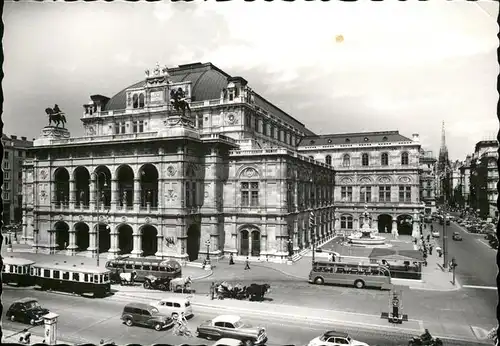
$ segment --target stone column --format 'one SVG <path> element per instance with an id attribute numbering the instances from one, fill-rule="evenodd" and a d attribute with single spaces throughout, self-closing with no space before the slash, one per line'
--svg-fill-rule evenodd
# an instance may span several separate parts
<path id="1" fill-rule="evenodd" d="M 87 249 L 93 257 L 96 252 L 97 248 L 96 249 L 97 240 L 96 242 L 97 234 L 96 225 L 93 223 L 89 223 L 89 246 Z"/>
<path id="2" fill-rule="evenodd" d="M 96 197 L 96 184 L 94 180 L 94 179 L 91 178 L 90 187 L 89 192 L 90 190 L 89 205 L 90 210 L 91 210 L 95 209 Z"/>
<path id="3" fill-rule="evenodd" d="M 118 180 L 116 179 L 112 179 L 111 182 L 111 210 L 117 210 L 120 203 L 120 199 L 118 185 Z"/>
<path id="4" fill-rule="evenodd" d="M 75 255 L 77 247 L 76 242 L 76 232 L 74 229 L 70 229 L 69 232 L 69 244 L 67 247 L 67 255 L 73 256 L 74 255 Z"/>
<path id="5" fill-rule="evenodd" d="M 397 216 L 393 216 L 392 226 L 392 230 L 391 233 L 393 233 L 397 231 Z"/>
<path id="6" fill-rule="evenodd" d="M 75 180 L 71 179 L 69 182 L 69 207 L 72 211 L 75 207 L 76 197 L 76 185 Z"/>
<path id="7" fill-rule="evenodd" d="M 137 212 L 138 212 L 140 208 L 141 196 L 140 181 L 137 177 L 135 180 L 134 178 L 134 186 L 133 203 L 134 211 Z"/>
<path id="8" fill-rule="evenodd" d="M 156 257 L 163 257 L 163 245 L 164 239 L 162 229 L 158 230 L 157 239 L 157 251 L 155 254 Z"/>
<path id="9" fill-rule="evenodd" d="M 56 206 L 57 198 L 56 183 L 55 181 L 51 181 L 51 206 L 54 208 Z"/>
<path id="10" fill-rule="evenodd" d="M 133 249 L 131 253 L 132 257 L 138 257 L 142 256 L 142 235 L 140 231 L 138 230 L 136 226 L 134 226 L 133 237 Z"/>
<path id="11" fill-rule="evenodd" d="M 294 251 L 298 251 L 299 247 L 298 240 L 298 221 L 296 220 L 294 220 L 293 227 L 293 249 Z"/>
<path id="12" fill-rule="evenodd" d="M 108 251 L 108 259 L 112 259 L 116 257 L 118 254 L 120 250 L 118 247 L 118 230 L 110 225 L 111 230 L 110 231 L 110 248 Z"/>

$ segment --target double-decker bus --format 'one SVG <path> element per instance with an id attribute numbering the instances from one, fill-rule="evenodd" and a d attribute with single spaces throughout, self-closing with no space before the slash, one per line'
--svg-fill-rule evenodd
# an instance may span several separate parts
<path id="1" fill-rule="evenodd" d="M 149 258 L 136 258 L 124 257 L 122 256 L 106 262 L 105 266 L 109 271 L 130 272 L 135 271 L 137 275 L 134 281 L 145 281 L 146 276 L 152 275 L 158 278 L 167 278 L 172 279 L 182 277 L 182 271 L 180 263 L 174 260 L 170 260 Z"/>
<path id="2" fill-rule="evenodd" d="M 391 277 L 389 269 L 385 266 L 377 264 L 366 264 L 346 263 L 322 261 L 318 261 L 313 263 L 312 269 L 309 275 L 309 283 L 320 284 L 352 285 L 357 288 L 372 287 L 387 289 L 391 287 Z"/>

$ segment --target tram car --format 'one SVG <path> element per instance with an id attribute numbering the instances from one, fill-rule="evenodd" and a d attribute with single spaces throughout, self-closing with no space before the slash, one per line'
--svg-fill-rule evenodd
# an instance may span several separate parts
<path id="1" fill-rule="evenodd" d="M 90 266 L 61 263 L 50 263 L 34 264 L 31 268 L 31 274 L 35 279 L 35 284 L 43 290 L 50 290 L 61 291 L 83 295 L 87 295 L 95 297 L 105 297 L 111 293 L 110 272 L 108 269 Z"/>
<path id="2" fill-rule="evenodd" d="M 117 258 L 107 261 L 105 265 L 105 268 L 113 272 L 126 273 L 130 273 L 135 272 L 136 274 L 134 281 L 145 282 L 147 277 L 153 276 L 159 279 L 166 279 L 169 281 L 173 279 L 182 277 L 182 269 L 180 263 L 174 260 L 157 259 L 153 258 L 141 258 L 117 257 Z"/>
<path id="3" fill-rule="evenodd" d="M 11 256 L 2 258 L 3 263 L 2 268 L 2 282 L 6 284 L 18 286 L 33 286 L 35 282 L 34 278 L 30 275 L 30 271 L 31 267 L 35 262 L 31 260 Z"/>

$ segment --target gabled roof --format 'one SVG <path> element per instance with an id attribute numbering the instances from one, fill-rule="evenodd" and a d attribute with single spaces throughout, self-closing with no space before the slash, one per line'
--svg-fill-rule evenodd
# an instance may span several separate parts
<path id="1" fill-rule="evenodd" d="M 304 137 L 299 144 L 299 146 L 324 145 L 353 144 L 360 143 L 370 143 L 389 142 L 412 141 L 410 138 L 400 135 L 398 131 L 381 131 L 379 132 L 366 132 L 350 133 L 332 134 L 309 136 Z"/>

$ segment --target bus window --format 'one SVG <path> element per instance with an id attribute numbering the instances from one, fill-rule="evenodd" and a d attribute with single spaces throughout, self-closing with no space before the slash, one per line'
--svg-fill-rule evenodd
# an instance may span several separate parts
<path id="1" fill-rule="evenodd" d="M 63 274 L 62 278 L 65 280 L 69 280 L 70 277 L 69 272 L 63 272 Z"/>
<path id="2" fill-rule="evenodd" d="M 142 269 L 142 265 L 138 264 L 136 264 L 133 266 L 134 270 L 141 270 Z"/>
<path id="3" fill-rule="evenodd" d="M 159 267 L 155 265 L 153 265 L 152 267 L 151 265 L 151 270 L 154 271 L 158 271 L 159 269 Z"/>
<path id="4" fill-rule="evenodd" d="M 72 281 L 79 281 L 79 273 L 73 273 L 72 277 Z"/>
<path id="5" fill-rule="evenodd" d="M 89 280 L 89 275 L 88 274 L 84 274 L 84 279 L 83 277 L 84 282 L 88 282 Z"/>
<path id="6" fill-rule="evenodd" d="M 11 273 L 15 273 L 15 267 L 17 266 L 11 265 L 10 264 L 9 272 Z"/>
<path id="7" fill-rule="evenodd" d="M 133 269 L 133 265 L 131 264 L 125 264 L 125 268 L 128 269 Z"/>
<path id="8" fill-rule="evenodd" d="M 356 268 L 351 268 L 350 270 L 351 274 L 357 274 L 358 273 L 358 269 Z"/>
<path id="9" fill-rule="evenodd" d="M 30 275 L 33 276 L 34 274 L 34 269 L 32 266 L 30 269 Z"/>
<path id="10" fill-rule="evenodd" d="M 50 270 L 46 269 L 44 269 L 44 272 L 43 276 L 47 278 L 50 278 Z"/>
<path id="11" fill-rule="evenodd" d="M 56 279 L 60 279 L 60 271 L 56 270 L 53 270 L 53 278 Z"/>
<path id="12" fill-rule="evenodd" d="M 337 267 L 336 269 L 336 273 L 344 273 L 344 268 L 342 267 Z"/>
<path id="13" fill-rule="evenodd" d="M 108 274 L 104 274 L 104 283 L 107 283 L 109 280 L 109 275 Z"/>
<path id="14" fill-rule="evenodd" d="M 18 266 L 17 269 L 17 273 L 19 274 L 23 274 L 23 271 L 24 267 L 22 266 Z"/>
<path id="15" fill-rule="evenodd" d="M 163 266 L 159 266 L 159 271 L 167 271 L 167 267 Z"/>
<path id="16" fill-rule="evenodd" d="M 149 265 L 143 265 L 142 270 L 151 271 L 151 266 Z"/>
<path id="17" fill-rule="evenodd" d="M 94 282 L 97 283 L 99 282 L 99 275 L 95 275 L 93 276 L 94 278 Z"/>

